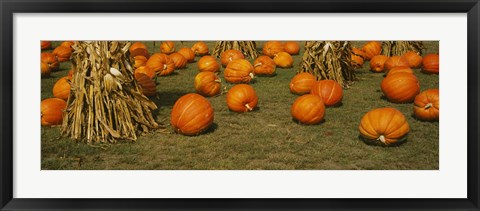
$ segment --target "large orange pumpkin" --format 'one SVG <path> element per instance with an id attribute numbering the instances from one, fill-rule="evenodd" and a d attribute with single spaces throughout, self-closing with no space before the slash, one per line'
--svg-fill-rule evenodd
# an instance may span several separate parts
<path id="1" fill-rule="evenodd" d="M 306 94 L 297 98 L 294 102 L 291 108 L 291 114 L 293 118 L 303 124 L 311 125 L 320 123 L 324 118 L 325 112 L 325 108 L 324 104 L 322 100 L 319 96 L 311 94 Z"/>
<path id="2" fill-rule="evenodd" d="M 377 55 L 373 57 L 372 57 L 370 61 L 370 70 L 373 72 L 377 73 L 384 72 L 385 69 L 384 65 L 386 61 L 390 58 L 384 55 Z"/>
<path id="3" fill-rule="evenodd" d="M 61 43 L 60 46 L 69 47 L 67 48 L 72 48 L 72 46 L 76 43 L 73 41 L 65 41 Z"/>
<path id="4" fill-rule="evenodd" d="M 47 98 L 49 99 L 42 100 L 41 103 L 41 125 L 43 126 L 58 125 L 62 123 L 63 117 L 63 113 L 66 108 L 67 105 L 65 101 L 61 99 L 57 98 Z"/>
<path id="5" fill-rule="evenodd" d="M 51 42 L 49 41 L 41 41 L 41 50 L 47 50 L 51 48 Z"/>
<path id="6" fill-rule="evenodd" d="M 181 54 L 175 52 L 175 53 L 170 54 L 169 57 L 174 61 L 175 67 L 176 69 L 180 69 L 185 68 L 187 63 L 187 59 Z"/>
<path id="7" fill-rule="evenodd" d="M 201 72 L 196 75 L 194 82 L 194 86 L 197 93 L 203 95 L 201 96 L 209 97 L 214 96 L 219 94 L 221 90 L 221 81 L 220 79 L 215 73 L 206 71 L 208 72 Z"/>
<path id="8" fill-rule="evenodd" d="M 439 119 L 439 89 L 429 89 L 422 92 L 414 98 L 414 116 L 419 119 L 427 121 L 438 121 Z"/>
<path id="9" fill-rule="evenodd" d="M 230 62 L 229 63 L 225 69 L 224 74 L 225 80 L 231 83 L 248 83 L 254 78 L 253 69 L 254 69 L 250 62 L 244 59 L 237 59 Z"/>
<path id="10" fill-rule="evenodd" d="M 140 66 L 145 66 L 148 60 L 145 56 L 141 55 L 136 55 L 138 56 L 133 57 L 134 61 L 134 67 L 137 68 L 142 67 Z"/>
<path id="11" fill-rule="evenodd" d="M 381 43 L 376 41 L 372 41 L 367 43 L 362 48 L 365 53 L 365 60 L 369 60 L 373 58 L 374 56 L 379 55 L 380 55 L 382 49 L 381 47 Z"/>
<path id="12" fill-rule="evenodd" d="M 411 68 L 419 68 L 421 66 L 423 58 L 416 52 L 412 51 L 408 51 L 403 55 L 401 56 L 408 61 L 410 69 Z"/>
<path id="13" fill-rule="evenodd" d="M 398 73 L 408 73 L 412 74 L 414 73 L 412 69 L 408 67 L 395 67 L 393 68 L 388 71 L 387 72 L 387 76 Z"/>
<path id="14" fill-rule="evenodd" d="M 68 98 L 70 94 L 70 91 L 71 87 L 69 83 L 72 78 L 69 76 L 65 76 L 61 78 L 54 84 L 53 89 L 53 95 L 57 98 L 62 99 L 66 101 Z"/>
<path id="15" fill-rule="evenodd" d="M 392 102 L 397 103 L 403 103 L 412 102 L 417 94 L 418 95 L 420 91 L 420 87 L 419 82 L 414 74 L 406 73 L 395 73 L 397 74 L 392 74 L 384 78 L 381 84 L 381 89 L 387 99 Z"/>
<path id="16" fill-rule="evenodd" d="M 321 97 L 326 107 L 327 106 L 335 106 L 340 104 L 342 100 L 343 96 L 343 90 L 342 88 L 336 81 L 332 80 L 320 80 L 314 84 L 311 90 L 310 94 L 319 95 L 317 96 Z"/>
<path id="17" fill-rule="evenodd" d="M 276 65 L 274 61 L 274 60 L 267 56 L 262 55 L 262 56 L 257 57 L 253 63 L 255 76 L 256 75 L 260 75 L 271 76 L 275 75 L 276 69 Z"/>
<path id="18" fill-rule="evenodd" d="M 140 73 L 136 73 L 134 76 L 136 80 L 142 89 L 142 93 L 146 96 L 148 97 L 153 96 L 156 94 L 156 85 L 154 81 L 148 76 L 146 74 Z"/>
<path id="19" fill-rule="evenodd" d="M 293 77 L 290 83 L 290 91 L 294 94 L 301 95 L 309 93 L 311 90 L 316 81 L 317 81 L 315 76 L 309 73 L 305 72 L 301 73 L 300 73 Z"/>
<path id="20" fill-rule="evenodd" d="M 351 62 L 354 67 L 357 68 L 361 68 L 363 66 L 364 62 L 365 53 L 361 50 L 357 48 L 352 48 L 351 58 L 352 62 Z"/>
<path id="21" fill-rule="evenodd" d="M 153 79 L 155 77 L 156 73 L 155 71 L 151 69 L 146 66 L 142 66 L 134 70 L 134 76 L 137 77 L 136 75 L 139 74 L 144 74 L 148 76 L 149 78 Z"/>
<path id="22" fill-rule="evenodd" d="M 56 57 L 56 56 L 51 53 L 47 52 L 43 52 L 42 54 L 41 52 L 41 62 L 42 62 L 48 65 L 48 67 L 52 70 L 57 70 L 59 66 L 59 63 Z"/>
<path id="23" fill-rule="evenodd" d="M 398 56 L 393 56 L 386 60 L 384 65 L 386 70 L 389 70 L 395 67 L 409 67 L 409 62 L 404 57 Z"/>
<path id="24" fill-rule="evenodd" d="M 145 49 L 147 49 L 147 47 L 144 43 L 140 42 L 136 42 L 132 44 L 129 49 L 130 54 L 132 54 L 135 50 L 140 48 Z"/>
<path id="25" fill-rule="evenodd" d="M 227 66 L 230 61 L 237 59 L 243 59 L 245 58 L 242 52 L 241 51 L 230 49 L 232 50 L 227 50 L 221 53 L 221 63 L 223 67 Z"/>
<path id="26" fill-rule="evenodd" d="M 187 48 L 182 48 L 177 51 L 178 53 L 183 55 L 187 60 L 188 63 L 193 62 L 195 58 L 195 53 L 191 50 L 193 49 Z"/>
<path id="27" fill-rule="evenodd" d="M 214 120 L 214 111 L 209 101 L 201 95 L 192 93 L 181 96 L 175 103 L 172 110 L 171 115 L 171 124 L 175 132 L 190 136 L 193 135 L 197 135 L 203 132 L 209 128 L 212 124 Z"/>
<path id="28" fill-rule="evenodd" d="M 56 56 L 59 62 L 62 62 L 69 61 L 71 56 L 73 52 L 73 49 L 68 47 L 60 46 L 59 46 L 55 48 L 52 53 Z"/>
<path id="29" fill-rule="evenodd" d="M 378 108 L 370 111 L 365 114 L 362 118 L 359 127 L 360 134 L 366 142 L 375 143 L 383 145 L 389 145 L 397 143 L 400 143 L 405 140 L 407 135 L 409 131 L 409 125 L 405 117 L 401 112 L 396 109 L 386 107 L 388 108 Z"/>
<path id="30" fill-rule="evenodd" d="M 47 76 L 49 76 L 51 71 L 50 66 L 49 68 L 48 64 L 41 62 L 41 75 L 42 77 Z"/>
<path id="31" fill-rule="evenodd" d="M 143 56 L 147 58 L 148 60 L 149 56 L 149 53 L 146 45 L 140 42 L 135 42 L 135 43 L 131 45 L 129 50 L 130 54 L 130 57 Z"/>
<path id="32" fill-rule="evenodd" d="M 226 100 L 228 108 L 232 111 L 241 113 L 244 112 L 252 111 L 256 106 L 258 102 L 258 97 L 255 92 L 254 88 L 249 85 L 245 84 L 240 84 L 233 86 L 227 93 Z"/>
<path id="33" fill-rule="evenodd" d="M 199 41 L 201 42 L 197 42 L 192 46 L 191 50 L 192 48 L 192 50 L 195 54 L 196 55 L 202 56 L 207 54 L 209 53 L 209 49 L 205 42 Z"/>
<path id="34" fill-rule="evenodd" d="M 205 56 L 203 56 L 197 63 L 197 65 L 199 69 L 199 71 L 204 72 L 216 72 L 220 70 L 220 66 L 217 61 L 213 56 L 207 55 Z"/>
<path id="35" fill-rule="evenodd" d="M 264 43 L 262 53 L 263 51 L 263 54 L 272 58 L 277 54 L 284 51 L 284 46 L 281 42 L 277 41 L 268 41 Z"/>
<path id="36" fill-rule="evenodd" d="M 174 52 L 175 52 L 175 46 L 173 42 L 171 41 L 164 41 L 166 42 L 162 42 L 160 46 L 160 51 L 165 54 L 170 54 Z"/>
<path id="37" fill-rule="evenodd" d="M 280 52 L 276 54 L 273 59 L 276 65 L 281 68 L 289 68 L 293 66 L 293 59 L 291 55 L 285 52 Z"/>
<path id="38" fill-rule="evenodd" d="M 298 43 L 299 42 L 293 41 L 288 41 L 284 43 L 284 51 L 290 54 L 291 55 L 295 55 L 299 54 L 300 47 Z"/>
<path id="39" fill-rule="evenodd" d="M 167 55 L 162 53 L 156 53 L 149 58 L 145 66 L 154 71 L 160 76 L 164 76 L 169 75 L 174 72 L 175 68 L 175 64 L 173 60 Z"/>
<path id="40" fill-rule="evenodd" d="M 425 56 L 424 57 L 422 63 L 423 64 L 422 68 L 423 72 L 430 74 L 438 74 L 439 72 L 439 55 L 437 54 L 429 54 Z"/>

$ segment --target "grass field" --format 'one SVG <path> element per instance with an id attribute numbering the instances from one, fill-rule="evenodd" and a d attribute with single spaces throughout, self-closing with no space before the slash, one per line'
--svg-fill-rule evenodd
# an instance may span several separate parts
<path id="1" fill-rule="evenodd" d="M 294 57 L 294 67 L 289 69 L 277 69 L 277 75 L 273 77 L 257 77 L 252 85 L 259 97 L 258 109 L 253 112 L 239 114 L 229 111 L 226 105 L 225 94 L 215 97 L 209 98 L 215 112 L 214 126 L 206 133 L 198 136 L 190 137 L 174 133 L 170 125 L 170 112 L 175 101 L 184 94 L 195 92 L 192 81 L 198 72 L 196 63 L 189 63 L 186 69 L 176 70 L 173 75 L 157 78 L 158 97 L 151 98 L 159 107 L 157 121 L 164 125 L 166 129 L 143 135 L 135 142 L 119 142 L 115 144 L 95 144 L 77 143 L 60 135 L 60 127 L 41 127 L 41 167 L 46 170 L 109 169 L 242 169 L 246 170 L 327 169 L 439 169 L 439 122 L 422 122 L 412 116 L 413 104 L 395 104 L 383 99 L 380 85 L 383 75 L 370 72 L 368 62 L 356 72 L 357 80 L 350 88 L 344 90 L 343 104 L 339 107 L 326 109 L 325 122 L 318 125 L 308 126 L 298 124 L 293 121 L 290 112 L 290 106 L 298 96 L 290 93 L 288 84 L 300 65 L 303 49 Z M 358 125 L 362 116 L 371 109 L 387 106 L 399 109 L 406 117 L 411 129 L 406 143 L 395 147 L 386 147 L 367 145 L 359 139 Z M 67 62 L 61 64 L 60 71 L 54 72 L 47 78 L 42 78 L 41 98 L 53 97 L 51 89 L 56 80 L 67 74 L 71 64 Z M 421 91 L 432 88 L 438 88 L 439 75 L 425 75 L 417 68 L 414 73 L 420 81 Z M 425 42 L 426 49 L 423 53 L 438 53 L 438 42 Z M 155 49 L 152 42 L 146 42 L 151 53 L 159 51 L 158 43 Z M 176 42 L 177 49 L 182 46 L 191 47 L 193 42 Z M 233 84 L 222 83 L 227 91 Z M 354 46 L 360 47 L 364 42 L 353 42 Z M 207 42 L 212 51 L 215 42 Z M 257 47 L 261 52 L 262 42 L 257 42 Z M 57 46 L 59 42 L 54 42 L 53 47 Z"/>

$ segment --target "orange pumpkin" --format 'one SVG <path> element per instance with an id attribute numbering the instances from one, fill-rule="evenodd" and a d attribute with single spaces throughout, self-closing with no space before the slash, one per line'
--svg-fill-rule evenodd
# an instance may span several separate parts
<path id="1" fill-rule="evenodd" d="M 178 53 L 182 55 L 186 58 L 189 63 L 193 62 L 195 58 L 195 53 L 191 50 L 193 49 L 187 48 L 182 48 L 178 50 Z"/>
<path id="2" fill-rule="evenodd" d="M 416 52 L 412 51 L 408 51 L 403 55 L 402 56 L 404 59 L 408 61 L 410 69 L 411 68 L 419 68 L 421 66 L 423 58 Z"/>
<path id="3" fill-rule="evenodd" d="M 335 106 L 340 104 L 342 100 L 343 96 L 343 90 L 342 88 L 336 81 L 332 80 L 320 80 L 314 84 L 311 90 L 310 94 L 313 94 L 318 96 L 321 97 L 326 107 L 327 106 Z"/>
<path id="4" fill-rule="evenodd" d="M 351 58 L 352 62 L 351 63 L 354 67 L 355 68 L 361 68 L 363 66 L 364 62 L 365 53 L 361 50 L 357 48 L 352 48 Z"/>
<path id="5" fill-rule="evenodd" d="M 72 68 L 68 73 L 67 76 L 72 77 L 73 77 L 74 71 Z"/>
<path id="6" fill-rule="evenodd" d="M 395 67 L 391 69 L 387 72 L 387 76 L 398 73 L 408 73 L 412 74 L 414 73 L 412 69 L 408 67 Z"/>
<path id="7" fill-rule="evenodd" d="M 49 76 L 51 72 L 51 70 L 49 66 L 48 65 L 48 64 L 41 62 L 41 75 L 42 77 L 47 76 Z"/>
<path id="8" fill-rule="evenodd" d="M 263 54 L 272 58 L 277 54 L 284 51 L 284 46 L 281 42 L 277 41 L 268 41 L 264 43 L 263 48 Z"/>
<path id="9" fill-rule="evenodd" d="M 145 66 L 148 60 L 145 56 L 141 55 L 136 55 L 138 56 L 133 57 L 134 61 L 134 67 L 137 68 L 142 67 L 140 66 Z"/>
<path id="10" fill-rule="evenodd" d="M 56 57 L 56 56 L 51 53 L 47 52 L 43 52 L 42 54 L 41 52 L 41 62 L 42 62 L 48 65 L 48 67 L 52 70 L 57 70 L 59 66 L 59 63 Z"/>
<path id="11" fill-rule="evenodd" d="M 46 50 L 51 49 L 51 42 L 49 41 L 41 41 L 41 50 Z"/>
<path id="12" fill-rule="evenodd" d="M 203 56 L 197 63 L 198 68 L 200 72 L 216 72 L 220 70 L 220 66 L 217 61 L 213 56 L 207 55 L 205 56 Z"/>
<path id="13" fill-rule="evenodd" d="M 185 68 L 187 63 L 187 59 L 181 54 L 177 53 L 173 53 L 168 56 L 174 61 L 175 67 L 176 69 L 180 69 Z"/>
<path id="14" fill-rule="evenodd" d="M 284 51 L 290 54 L 291 55 L 295 55 L 299 54 L 300 47 L 298 43 L 299 42 L 293 41 L 288 41 L 284 43 Z"/>
<path id="15" fill-rule="evenodd" d="M 135 75 L 140 74 L 144 74 L 148 76 L 149 78 L 153 79 L 155 77 L 156 73 L 155 71 L 151 69 L 146 66 L 142 66 L 138 68 L 134 71 L 134 76 L 136 77 Z"/>
<path id="16" fill-rule="evenodd" d="M 275 63 L 270 57 L 266 56 L 260 56 L 256 58 L 253 64 L 254 68 L 254 71 L 255 75 L 262 75 L 271 76 L 275 75 L 276 71 L 276 65 Z"/>
<path id="17" fill-rule="evenodd" d="M 372 58 L 371 57 L 370 64 L 370 70 L 373 72 L 377 73 L 384 72 L 385 68 L 384 65 L 386 61 L 390 58 L 384 55 L 377 55 Z"/>
<path id="18" fill-rule="evenodd" d="M 414 101 L 415 96 L 419 94 L 420 90 L 420 86 L 418 81 L 415 75 L 408 73 L 395 73 L 397 74 L 392 74 L 384 78 L 381 83 L 381 87 L 382 91 L 387 99 L 392 102 L 397 103 L 405 103 Z"/>
<path id="19" fill-rule="evenodd" d="M 175 46 L 173 42 L 171 41 L 164 41 L 166 42 L 162 42 L 160 46 L 160 51 L 165 54 L 170 54 L 174 52 L 175 52 Z"/>
<path id="20" fill-rule="evenodd" d="M 251 111 L 255 108 L 258 102 L 258 97 L 255 92 L 254 88 L 249 85 L 245 84 L 239 84 L 234 86 L 227 92 L 227 94 L 226 99 L 228 108 L 232 111 L 241 113 Z"/>
<path id="21" fill-rule="evenodd" d="M 276 65 L 282 68 L 289 68 L 293 66 L 293 59 L 291 55 L 285 52 L 280 52 L 276 54 L 273 59 Z"/>
<path id="22" fill-rule="evenodd" d="M 63 113 L 66 108 L 67 105 L 65 101 L 61 99 L 55 98 L 48 98 L 46 99 L 41 101 L 41 125 L 43 126 L 58 125 L 62 123 L 63 117 Z"/>
<path id="23" fill-rule="evenodd" d="M 155 53 L 155 54 L 151 56 L 148 60 L 145 66 L 154 71 L 160 76 L 164 76 L 169 75 L 174 72 L 175 68 L 175 64 L 173 60 L 167 55 L 162 53 Z"/>
<path id="24" fill-rule="evenodd" d="M 209 53 L 209 49 L 207 45 L 205 43 L 200 41 L 201 42 L 196 42 L 192 47 L 191 49 L 195 54 L 196 55 L 202 56 L 207 54 Z"/>
<path id="25" fill-rule="evenodd" d="M 70 94 L 70 90 L 71 88 L 70 83 L 69 83 L 72 78 L 68 76 L 65 76 L 61 78 L 54 84 L 53 89 L 53 95 L 57 98 L 62 99 L 66 101 L 68 98 Z"/>
<path id="26" fill-rule="evenodd" d="M 227 66 L 230 61 L 237 59 L 243 59 L 245 58 L 242 52 L 241 51 L 230 49 L 232 50 L 227 50 L 221 53 L 221 63 L 223 67 Z"/>
<path id="27" fill-rule="evenodd" d="M 193 135 L 197 135 L 203 132 L 209 128 L 212 124 L 214 119 L 214 111 L 209 101 L 201 95 L 192 93 L 181 96 L 175 103 L 172 110 L 171 115 L 171 124 L 175 132 L 190 136 Z"/>
<path id="28" fill-rule="evenodd" d="M 362 118 L 359 127 L 360 135 L 366 142 L 379 144 L 384 145 L 389 145 L 397 143 L 400 143 L 405 140 L 407 135 L 409 131 L 409 125 L 405 117 L 401 112 L 396 109 L 387 107 L 385 108 L 378 108 L 370 111 L 365 114 Z"/>
<path id="29" fill-rule="evenodd" d="M 69 61 L 71 56 L 73 52 L 73 49 L 68 47 L 60 46 L 58 46 L 58 47 L 54 49 L 52 53 L 56 56 L 59 62 L 62 62 Z"/>
<path id="30" fill-rule="evenodd" d="M 215 73 L 206 71 L 207 72 L 201 72 L 196 75 L 194 82 L 194 86 L 197 93 L 203 95 L 201 96 L 209 97 L 214 96 L 219 94 L 221 90 L 221 81 L 220 79 Z"/>
<path id="31" fill-rule="evenodd" d="M 369 60 L 373 58 L 374 56 L 379 55 L 380 55 L 382 49 L 381 48 L 381 43 L 376 41 L 372 41 L 367 43 L 362 48 L 365 53 L 365 60 Z"/>
<path id="32" fill-rule="evenodd" d="M 306 94 L 297 98 L 294 102 L 291 108 L 291 114 L 293 118 L 303 124 L 311 125 L 320 123 L 324 119 L 325 111 L 325 106 L 322 100 L 319 96 L 311 94 Z"/>
<path id="33" fill-rule="evenodd" d="M 311 90 L 316 81 L 317 81 L 315 76 L 309 73 L 305 72 L 301 73 L 300 73 L 293 77 L 290 83 L 290 91 L 294 94 L 301 95 L 309 93 Z"/>
<path id="34" fill-rule="evenodd" d="M 132 52 L 139 48 L 146 49 L 147 49 L 147 47 L 144 43 L 140 42 L 136 42 L 131 45 L 129 50 L 130 54 L 134 53 Z"/>
<path id="35" fill-rule="evenodd" d="M 386 70 L 389 70 L 395 67 L 409 67 L 409 62 L 404 57 L 398 56 L 393 56 L 386 60 L 384 65 Z"/>
<path id="36" fill-rule="evenodd" d="M 247 60 L 243 59 L 237 59 L 230 62 L 229 63 L 225 69 L 224 74 L 225 80 L 231 83 L 248 83 L 254 78 L 253 69 L 254 69 L 252 65 Z"/>
<path id="37" fill-rule="evenodd" d="M 150 77 L 143 73 L 136 73 L 134 76 L 136 80 L 139 84 L 142 89 L 142 93 L 146 96 L 148 97 L 153 96 L 156 94 L 156 85 L 155 83 Z"/>
<path id="38" fill-rule="evenodd" d="M 438 121 L 439 119 L 439 89 L 429 89 L 422 92 L 414 98 L 414 116 L 419 119 L 427 121 Z"/>
<path id="39" fill-rule="evenodd" d="M 61 43 L 60 46 L 71 48 L 72 48 L 72 46 L 76 43 L 73 41 L 65 41 Z"/>
<path id="40" fill-rule="evenodd" d="M 425 56 L 424 57 L 422 63 L 422 71 L 429 74 L 438 74 L 439 72 L 439 54 L 429 54 Z"/>
<path id="41" fill-rule="evenodd" d="M 148 60 L 149 56 L 149 53 L 146 45 L 140 42 L 135 42 L 135 43 L 131 45 L 129 50 L 130 54 L 130 57 L 135 58 L 133 57 L 139 56 L 143 56 L 147 58 Z"/>

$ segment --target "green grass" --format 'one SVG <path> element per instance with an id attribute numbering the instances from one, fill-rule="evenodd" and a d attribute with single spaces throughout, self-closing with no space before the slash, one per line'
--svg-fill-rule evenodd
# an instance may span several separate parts
<path id="1" fill-rule="evenodd" d="M 161 130 L 141 136 L 136 143 L 120 142 L 116 144 L 98 145 L 91 146 L 84 143 L 78 143 L 59 135 L 60 127 L 42 127 L 41 140 L 42 144 L 41 163 L 42 169 L 58 170 L 63 169 L 242 169 L 394 169 L 439 169 L 439 122 L 422 122 L 412 117 L 413 104 L 394 104 L 383 99 L 380 84 L 384 74 L 375 74 L 368 71 L 369 63 L 365 63 L 364 68 L 357 71 L 357 81 L 348 89 L 344 89 L 343 106 L 326 109 L 325 122 L 318 125 L 308 126 L 297 124 L 291 119 L 290 106 L 297 97 L 289 92 L 289 83 L 301 62 L 302 48 L 300 54 L 294 57 L 294 68 L 277 70 L 276 77 L 257 77 L 252 85 L 255 89 L 259 98 L 258 109 L 253 112 L 240 114 L 229 111 L 226 105 L 225 94 L 209 99 L 215 111 L 214 126 L 207 133 L 192 137 L 175 134 L 169 124 L 172 106 L 179 97 L 187 93 L 194 92 L 193 83 L 194 76 L 198 73 L 196 63 L 189 63 L 186 69 L 177 70 L 174 75 L 157 78 L 159 98 L 152 98 L 159 107 L 157 121 L 166 126 L 166 130 Z M 397 108 L 406 116 L 411 128 L 407 142 L 397 147 L 385 147 L 368 145 L 359 140 L 358 124 L 362 116 L 371 109 L 386 106 Z M 42 99 L 52 97 L 51 90 L 56 80 L 67 73 L 70 68 L 70 63 L 61 63 L 60 71 L 52 73 L 51 77 L 42 79 Z M 439 75 L 425 75 L 417 69 L 414 73 L 420 81 L 422 91 L 431 88 L 438 88 Z M 438 52 L 438 42 L 426 42 L 426 53 Z M 176 47 L 184 46 L 190 47 L 193 42 L 177 42 Z M 158 52 L 158 45 L 154 50 L 153 43 L 149 42 L 150 52 Z M 364 42 L 354 42 L 354 46 L 361 46 Z M 224 83 L 227 90 L 233 85 Z M 214 42 L 209 42 L 210 49 L 213 49 Z M 258 41 L 257 46 L 260 51 L 262 43 Z"/>

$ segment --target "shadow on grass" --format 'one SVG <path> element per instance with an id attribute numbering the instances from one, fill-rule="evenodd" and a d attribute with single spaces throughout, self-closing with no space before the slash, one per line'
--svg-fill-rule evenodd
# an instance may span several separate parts
<path id="1" fill-rule="evenodd" d="M 319 125 L 327 121 L 325 120 L 327 119 L 322 119 L 319 123 L 313 124 L 304 124 L 297 120 L 293 118 L 292 117 L 292 121 L 296 123 L 297 124 L 306 126 L 310 126 Z"/>
<path id="2" fill-rule="evenodd" d="M 407 136 L 405 136 L 397 141 L 397 142 L 387 145 L 386 145 L 381 142 L 380 141 L 367 139 L 359 135 L 358 138 L 359 139 L 363 142 L 367 144 L 367 145 L 383 147 L 397 147 L 407 142 Z"/>
<path id="3" fill-rule="evenodd" d="M 190 92 L 184 91 L 186 92 L 170 92 L 166 91 L 168 92 L 158 92 L 156 97 L 151 98 L 151 99 L 157 106 L 158 107 L 173 106 L 176 101 L 181 97 L 184 95 L 188 94 Z"/>

